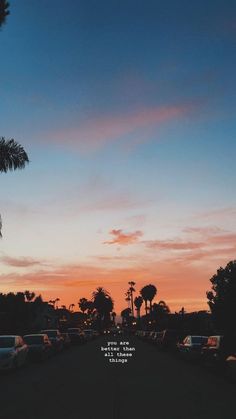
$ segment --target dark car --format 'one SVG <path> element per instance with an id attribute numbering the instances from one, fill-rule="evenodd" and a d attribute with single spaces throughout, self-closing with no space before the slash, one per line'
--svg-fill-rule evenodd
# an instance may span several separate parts
<path id="1" fill-rule="evenodd" d="M 209 337 L 203 336 L 197 336 L 189 335 L 185 337 L 185 338 L 182 342 L 177 344 L 177 349 L 179 354 L 183 357 L 190 360 L 196 360 L 201 358 L 201 351 L 203 346 L 207 344 L 208 338 Z"/>
<path id="2" fill-rule="evenodd" d="M 226 357 L 225 364 L 225 371 L 226 377 L 230 379 L 230 381 L 236 383 L 236 349 L 233 353 Z"/>
<path id="3" fill-rule="evenodd" d="M 57 329 L 48 329 L 46 330 L 42 330 L 41 333 L 48 335 L 49 339 L 52 344 L 52 345 L 54 352 L 60 352 L 63 348 L 63 338 L 59 330 Z"/>
<path id="4" fill-rule="evenodd" d="M 178 331 L 170 329 L 167 329 L 159 333 L 155 341 L 155 343 L 160 350 L 175 350 L 176 348 L 177 343 L 179 339 L 179 335 Z"/>
<path id="5" fill-rule="evenodd" d="M 228 350 L 227 347 L 224 337 L 220 335 L 216 335 L 218 336 L 211 336 L 209 337 L 205 346 L 204 345 L 201 352 L 201 356 L 203 364 L 210 367 L 211 366 L 223 366 L 225 362 L 227 355 Z"/>
<path id="6" fill-rule="evenodd" d="M 49 357 L 52 353 L 52 344 L 46 334 L 29 334 L 31 335 L 26 335 L 24 336 L 24 340 L 28 346 L 29 350 L 28 354 L 30 358 L 29 359 L 42 361 Z"/>
<path id="7" fill-rule="evenodd" d="M 85 342 L 85 336 L 83 332 L 78 328 L 68 328 L 67 332 L 71 340 L 72 345 L 81 344 Z"/>
<path id="8" fill-rule="evenodd" d="M 154 337 L 156 334 L 156 332 L 154 331 L 150 331 L 147 336 L 147 341 L 151 343 L 153 342 L 154 338 Z"/>

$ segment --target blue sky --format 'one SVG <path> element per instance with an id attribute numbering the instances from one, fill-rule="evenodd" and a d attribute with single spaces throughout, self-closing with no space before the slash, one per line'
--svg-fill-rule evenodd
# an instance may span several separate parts
<path id="1" fill-rule="evenodd" d="M 4 222 L 4 237 L 1 243 L 2 280 L 6 289 L 19 289 L 27 286 L 51 296 L 56 292 L 68 303 L 72 292 L 89 294 L 96 282 L 117 293 L 118 307 L 124 304 L 114 287 L 125 290 L 127 280 L 136 275 L 141 287 L 142 281 L 156 282 L 161 296 L 175 308 L 191 300 L 191 309 L 204 306 L 208 279 L 220 265 L 235 256 L 235 131 L 236 26 L 234 1 L 165 2 L 157 1 L 72 1 L 67 5 L 62 1 L 11 0 L 11 15 L 0 33 L 1 63 L 0 94 L 0 134 L 8 138 L 12 137 L 25 146 L 30 158 L 30 165 L 23 171 L 0 176 L 1 211 Z M 168 283 L 176 274 L 176 285 L 182 276 L 182 287 L 187 290 L 183 297 Z M 109 245 L 103 243 L 115 236 L 119 241 Z M 190 238 L 188 228 L 201 230 L 201 240 L 194 229 Z M 171 245 L 185 242 L 184 251 Z M 72 277 L 75 286 L 68 286 L 68 276 Z M 51 276 L 43 285 L 40 277 Z M 222 239 L 222 250 L 215 236 Z M 123 232 L 114 236 L 112 230 Z M 58 274 L 63 280 L 58 286 Z M 82 285 L 85 275 L 88 285 Z M 123 242 L 122 234 L 128 235 Z M 203 245 L 205 239 L 207 251 Z"/>

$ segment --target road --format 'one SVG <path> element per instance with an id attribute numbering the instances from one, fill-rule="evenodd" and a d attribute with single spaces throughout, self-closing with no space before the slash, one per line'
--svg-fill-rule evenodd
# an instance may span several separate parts
<path id="1" fill-rule="evenodd" d="M 36 419 L 141 419 L 150 417 L 164 419 L 236 419 L 235 404 L 236 387 L 218 376 L 205 370 L 198 366 L 183 362 L 167 353 L 160 353 L 153 347 L 134 338 L 130 338 L 130 345 L 137 349 L 127 364 L 110 363 L 99 348 L 106 345 L 106 338 L 101 338 L 79 347 L 74 347 L 40 364 L 30 364 L 17 371 L 0 375 L 0 419 L 11 419 L 15 418 Z"/>

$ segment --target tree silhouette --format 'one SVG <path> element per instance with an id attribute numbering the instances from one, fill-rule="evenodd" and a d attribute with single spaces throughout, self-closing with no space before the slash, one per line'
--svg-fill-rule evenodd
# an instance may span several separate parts
<path id="1" fill-rule="evenodd" d="M 114 304 L 112 298 L 111 298 L 109 293 L 103 288 L 99 287 L 92 293 L 94 306 L 98 314 L 98 317 L 99 327 L 105 327 L 109 325 L 111 320 L 110 317 L 110 313 L 112 312 Z"/>
<path id="2" fill-rule="evenodd" d="M 30 290 L 26 290 L 24 293 L 25 297 L 27 302 L 31 302 L 35 297 L 35 293 L 33 292 L 28 291 Z"/>
<path id="3" fill-rule="evenodd" d="M 0 140 L 0 172 L 5 172 L 10 171 L 18 169 L 23 169 L 29 161 L 28 156 L 24 148 L 13 139 L 7 140 L 3 137 L 1 137 Z"/>
<path id="4" fill-rule="evenodd" d="M 130 306 L 131 296 L 129 288 L 125 294 L 126 298 L 124 299 L 126 300 L 128 304 L 128 309 Z"/>
<path id="5" fill-rule="evenodd" d="M 137 313 L 137 317 L 140 318 L 140 313 L 141 307 L 143 303 L 143 298 L 141 296 L 137 296 L 134 300 L 134 304 L 136 308 Z"/>
<path id="6" fill-rule="evenodd" d="M 170 312 L 170 310 L 168 306 L 165 302 L 165 301 L 162 300 L 158 302 L 160 303 L 154 303 L 152 307 L 152 314 L 157 323 L 160 323 L 164 321 L 167 317 Z"/>
<path id="7" fill-rule="evenodd" d="M 5 0 L 0 0 L 0 26 L 5 23 L 6 19 L 6 17 L 10 14 L 9 9 L 9 2 Z"/>
<path id="8" fill-rule="evenodd" d="M 52 304 L 54 309 L 59 307 L 58 306 L 57 304 L 60 300 L 60 298 L 57 298 L 53 300 L 49 300 L 49 304 Z"/>
<path id="9" fill-rule="evenodd" d="M 214 274 L 210 280 L 212 286 L 212 290 L 207 292 L 208 304 L 210 308 L 212 314 L 213 320 L 216 326 L 218 331 L 223 334 L 228 335 L 234 334 L 236 338 L 235 330 L 236 308 L 236 260 L 228 262 L 225 268 L 220 267 L 215 275 Z"/>
<path id="10" fill-rule="evenodd" d="M 28 162 L 29 164 L 29 161 L 28 156 L 23 147 L 12 139 L 8 140 L 4 140 L 6 139 L 3 137 L 0 138 L 0 172 L 7 173 L 5 172 L 10 171 L 18 169 L 23 169 Z M 2 237 L 2 221 L 0 216 L 0 237 Z"/>
<path id="11" fill-rule="evenodd" d="M 121 311 L 122 323 L 124 324 L 128 324 L 131 313 L 131 309 L 129 308 L 127 308 Z"/>
<path id="12" fill-rule="evenodd" d="M 111 314 L 113 323 L 115 326 L 116 312 L 113 311 Z"/>
<path id="13" fill-rule="evenodd" d="M 154 285 L 150 284 L 145 286 L 141 289 L 140 293 L 142 297 L 145 302 L 145 308 L 146 316 L 148 311 L 147 301 L 149 301 L 149 309 L 151 314 L 152 308 L 152 301 L 155 296 L 157 292 L 157 288 Z"/>
<path id="14" fill-rule="evenodd" d="M 129 292 L 131 304 L 131 309 L 133 317 L 134 315 L 134 309 L 133 294 L 135 291 L 135 287 L 134 289 L 135 283 L 136 282 L 131 281 L 127 283 L 130 285 L 130 286 L 128 290 Z"/>
<path id="15" fill-rule="evenodd" d="M 80 310 L 84 313 L 88 308 L 88 300 L 85 298 L 81 298 L 78 303 Z"/>

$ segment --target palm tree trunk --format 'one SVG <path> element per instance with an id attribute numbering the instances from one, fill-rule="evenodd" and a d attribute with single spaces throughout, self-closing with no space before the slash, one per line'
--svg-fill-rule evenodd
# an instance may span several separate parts
<path id="1" fill-rule="evenodd" d="M 145 312 L 147 316 L 148 307 L 147 306 L 147 300 L 145 300 Z"/>

